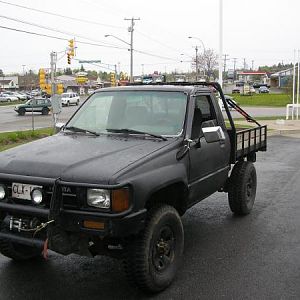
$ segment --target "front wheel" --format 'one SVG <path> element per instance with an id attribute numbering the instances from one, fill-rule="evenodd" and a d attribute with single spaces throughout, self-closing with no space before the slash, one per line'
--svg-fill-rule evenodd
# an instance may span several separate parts
<path id="1" fill-rule="evenodd" d="M 255 199 L 256 195 L 257 181 L 256 171 L 253 163 L 248 161 L 241 161 L 236 164 L 233 169 L 229 181 L 228 194 L 229 204 L 231 211 L 238 215 L 246 215 L 250 213 L 254 204 Z"/>
<path id="2" fill-rule="evenodd" d="M 23 108 L 21 108 L 18 110 L 18 114 L 21 116 L 24 116 L 26 112 L 27 111 Z"/>
<path id="3" fill-rule="evenodd" d="M 149 292 L 158 292 L 164 290 L 170 285 L 174 278 L 182 257 L 184 245 L 184 235 L 182 223 L 179 214 L 173 207 L 167 205 L 163 205 L 150 209 L 148 219 L 144 231 L 129 244 L 127 248 L 125 260 L 125 271 L 130 281 L 134 283 L 143 290 Z"/>

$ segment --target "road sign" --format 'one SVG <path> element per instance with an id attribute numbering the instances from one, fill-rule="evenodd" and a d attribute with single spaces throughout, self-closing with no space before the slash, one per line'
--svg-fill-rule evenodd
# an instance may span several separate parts
<path id="1" fill-rule="evenodd" d="M 79 63 L 101 63 L 101 60 L 79 60 Z"/>
<path id="2" fill-rule="evenodd" d="M 61 96 L 56 94 L 51 97 L 52 110 L 53 114 L 59 114 L 61 111 L 62 107 L 61 100 Z"/>

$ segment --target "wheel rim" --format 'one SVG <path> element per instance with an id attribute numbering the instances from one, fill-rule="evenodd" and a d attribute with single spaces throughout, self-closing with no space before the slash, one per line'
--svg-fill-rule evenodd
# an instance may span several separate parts
<path id="1" fill-rule="evenodd" d="M 165 271 L 172 263 L 174 259 L 175 253 L 175 239 L 174 234 L 172 230 L 169 226 L 164 226 L 164 227 L 160 229 L 159 233 L 155 242 L 153 245 L 152 254 L 152 260 L 156 271 L 161 272 Z"/>

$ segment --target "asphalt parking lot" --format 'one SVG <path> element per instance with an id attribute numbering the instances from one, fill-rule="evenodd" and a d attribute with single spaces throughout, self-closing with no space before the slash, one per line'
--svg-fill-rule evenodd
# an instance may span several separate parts
<path id="1" fill-rule="evenodd" d="M 65 257 L 51 252 L 48 262 L 42 260 L 18 264 L 0 255 L 0 300 L 17 299 L 147 299 L 151 298 L 158 299 L 300 299 L 300 158 L 300 135 L 296 136 L 273 136 L 268 139 L 268 152 L 259 153 L 256 165 L 258 177 L 258 188 L 255 206 L 251 214 L 245 217 L 234 217 L 229 209 L 226 194 L 218 193 L 201 202 L 188 211 L 183 218 L 185 234 L 185 251 L 183 264 L 174 283 L 163 293 L 153 296 L 147 296 L 128 285 L 120 262 L 111 258 L 99 257 L 93 259 L 80 257 L 73 255 Z"/>

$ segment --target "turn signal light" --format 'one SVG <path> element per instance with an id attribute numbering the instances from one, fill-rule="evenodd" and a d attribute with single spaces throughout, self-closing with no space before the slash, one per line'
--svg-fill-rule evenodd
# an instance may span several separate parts
<path id="1" fill-rule="evenodd" d="M 125 211 L 129 209 L 129 189 L 119 189 L 117 190 L 113 190 L 112 193 L 112 211 L 117 212 L 121 212 Z"/>
<path id="2" fill-rule="evenodd" d="M 105 223 L 103 222 L 94 221 L 90 220 L 84 220 L 83 225 L 83 227 L 90 229 L 92 229 L 103 230 L 105 227 Z"/>

